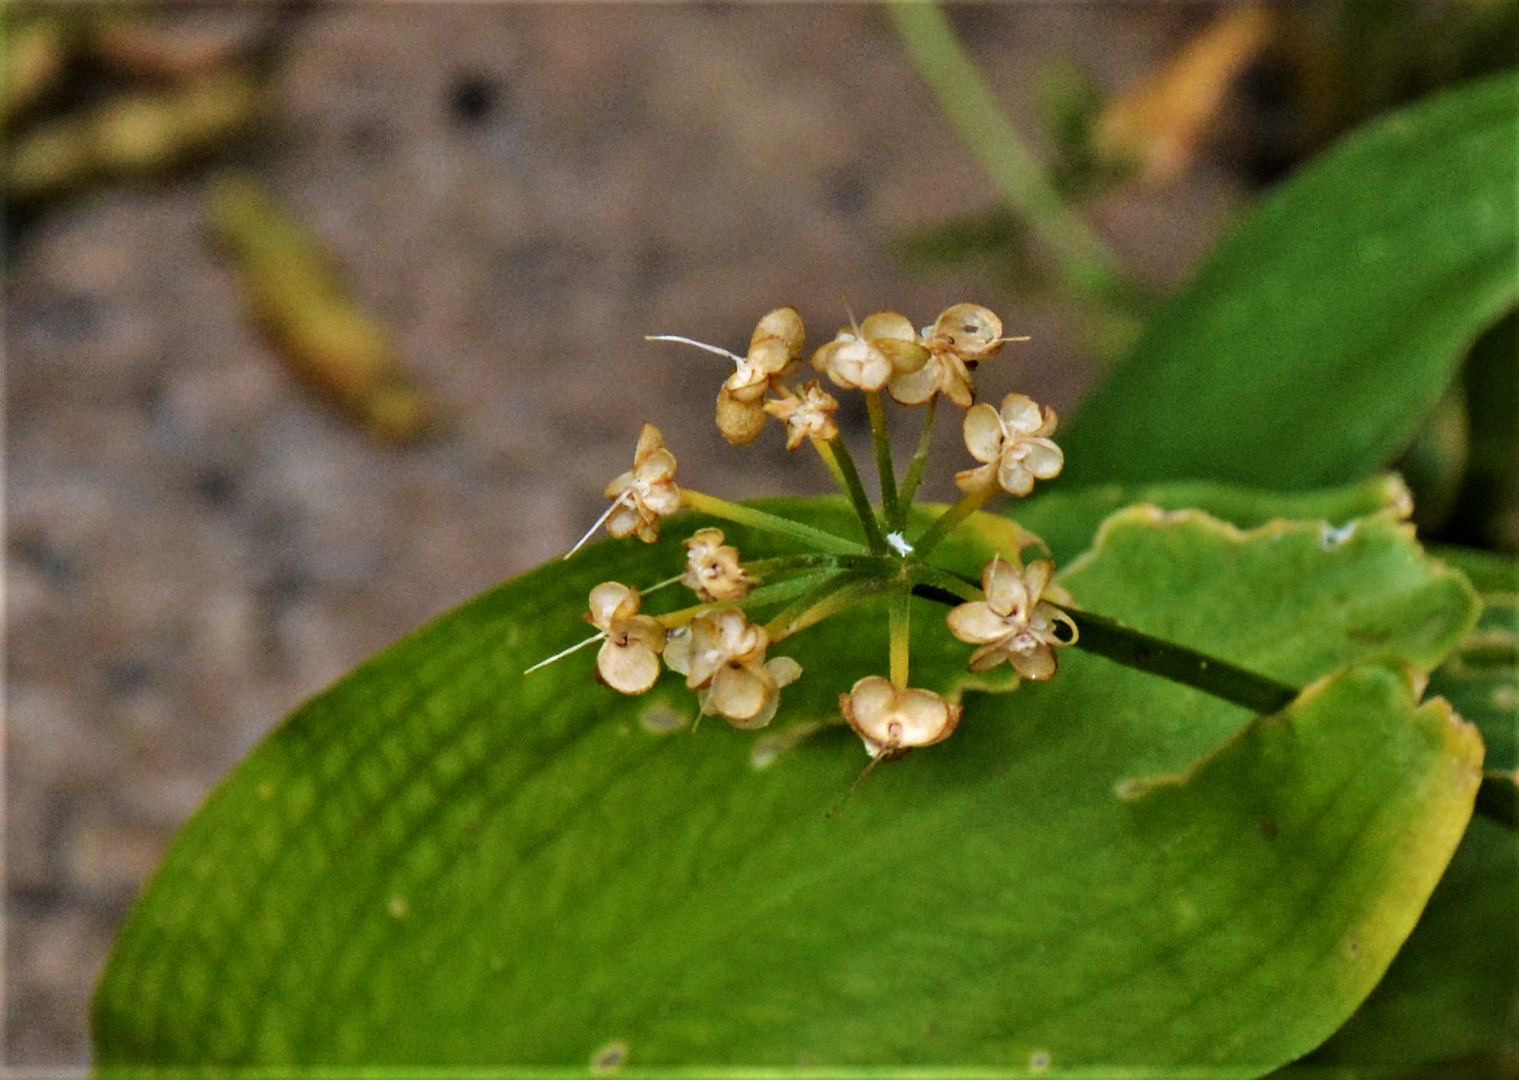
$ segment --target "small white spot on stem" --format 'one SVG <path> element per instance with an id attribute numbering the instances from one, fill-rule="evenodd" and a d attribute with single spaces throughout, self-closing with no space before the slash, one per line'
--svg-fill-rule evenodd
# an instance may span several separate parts
<path id="1" fill-rule="evenodd" d="M 886 533 L 885 539 L 889 546 L 900 555 L 905 556 L 912 553 L 914 549 L 903 534 L 899 532 Z"/>

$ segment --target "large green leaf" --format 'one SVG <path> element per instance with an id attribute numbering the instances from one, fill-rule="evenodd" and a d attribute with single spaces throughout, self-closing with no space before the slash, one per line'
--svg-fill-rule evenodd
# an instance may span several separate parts
<path id="1" fill-rule="evenodd" d="M 1492 822 L 1475 818 L 1412 935 L 1375 991 L 1345 1026 L 1301 1065 L 1283 1071 L 1281 1080 L 1369 1080 L 1373 1077 L 1401 1077 L 1438 1063 L 1470 1061 L 1460 1076 L 1519 1076 L 1519 927 L 1514 920 L 1514 902 L 1519 893 L 1519 840 Z M 1477 807 L 1513 826 L 1516 706 L 1515 594 L 1519 589 L 1519 569 L 1512 559 L 1466 549 L 1440 548 L 1437 556 L 1465 574 L 1481 594 L 1484 606 L 1479 623 L 1431 675 L 1428 692 L 1446 697 L 1461 716 L 1479 727 L 1486 745 L 1485 772 Z"/>
<path id="2" fill-rule="evenodd" d="M 709 719 L 696 736 L 670 730 L 693 706 L 677 683 L 632 700 L 595 685 L 584 653 L 524 678 L 523 667 L 574 640 L 585 593 L 598 580 L 656 581 L 681 557 L 675 532 L 655 546 L 606 544 L 496 589 L 385 653 L 297 712 L 228 779 L 178 839 L 126 926 L 96 996 L 96 1051 L 100 1063 L 527 1063 L 583 1066 L 610 1044 L 625 1043 L 631 1064 L 1129 1065 L 1142 1075 L 1254 1076 L 1298 1056 L 1329 1035 L 1370 991 L 1410 929 L 1467 823 L 1480 769 L 1481 742 L 1440 703 L 1417 704 L 1415 685 L 1471 626 L 1475 605 L 1464 579 L 1422 556 L 1408 528 L 1379 515 L 1340 532 L 1279 521 L 1247 533 L 1202 515 L 1139 508 L 1116 515 L 1063 580 L 1085 607 L 1309 688 L 1289 710 L 1262 721 L 1216 699 L 1072 650 L 1056 679 L 1007 694 L 970 694 L 961 728 L 949 742 L 880 769 L 838 815 L 826 817 L 867 760 L 856 739 L 838 726 L 766 744 Z M 857 673 L 884 668 L 884 615 L 863 608 L 786 643 L 809 670 L 785 695 L 778 732 L 834 715 L 837 694 Z M 965 658 L 926 603 L 915 629 L 914 682 L 948 685 Z M 842 520 L 838 504 L 789 505 L 822 525 Z M 970 569 L 982 558 L 971 537 L 945 554 Z M 730 529 L 754 555 L 766 545 Z"/>
<path id="3" fill-rule="evenodd" d="M 1390 460 L 1436 401 L 1472 342 L 1519 300 L 1514 202 L 1519 170 L 1514 138 L 1519 121 L 1519 76 L 1505 75 L 1473 84 L 1389 115 L 1352 136 L 1278 189 L 1214 255 L 1187 289 L 1167 306 L 1113 375 L 1083 405 L 1063 436 L 1069 481 L 1210 479 L 1297 490 L 1364 476 Z"/>
<path id="4" fill-rule="evenodd" d="M 1471 824 L 1417 926 L 1386 975 L 1353 1018 L 1300 1066 L 1284 1071 L 1283 1080 L 1366 1080 L 1381 1076 L 1404 1076 L 1423 1066 L 1475 1057 L 1490 1064 L 1487 1072 L 1461 1074 L 1512 1077 L 1519 1067 L 1519 926 L 1515 919 L 1515 899 L 1519 894 L 1519 846 L 1512 832 L 1478 817 Z"/>

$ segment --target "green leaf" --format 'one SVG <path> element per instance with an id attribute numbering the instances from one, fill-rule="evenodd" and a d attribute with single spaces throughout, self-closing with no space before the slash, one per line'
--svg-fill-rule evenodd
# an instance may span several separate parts
<path id="1" fill-rule="evenodd" d="M 1483 608 L 1479 621 L 1454 652 L 1432 673 L 1428 692 L 1446 697 L 1462 716 L 1479 727 L 1486 745 L 1486 774 L 1478 799 L 1478 809 L 1485 815 L 1511 828 L 1519 828 L 1519 566 L 1513 559 L 1483 551 L 1448 547 L 1439 549 L 1440 557 L 1464 572 L 1480 592 Z"/>
<path id="2" fill-rule="evenodd" d="M 829 721 L 854 675 L 885 668 L 884 613 L 863 607 L 784 643 L 808 670 L 787 692 L 769 742 L 708 719 L 695 737 L 674 729 L 694 711 L 689 694 L 668 676 L 650 695 L 630 700 L 594 684 L 584 653 L 527 677 L 522 669 L 585 633 L 577 612 L 598 580 L 657 581 L 682 559 L 674 529 L 658 545 L 604 544 L 500 587 L 394 647 L 306 705 L 249 757 L 184 829 L 123 931 L 95 999 L 96 1060 L 104 1065 L 199 1063 L 539 1064 L 583 1067 L 612 1042 L 626 1043 L 630 1065 L 839 1065 L 1132 1066 L 1127 1076 L 1255 1076 L 1302 1054 L 1336 1029 L 1375 984 L 1412 925 L 1469 820 L 1481 744 L 1441 703 L 1417 704 L 1415 682 L 1470 628 L 1475 604 L 1463 578 L 1422 556 L 1407 527 L 1373 517 L 1330 544 L 1321 525 L 1278 522 L 1247 533 L 1199 514 L 1135 509 L 1116 516 L 1062 580 L 1085 607 L 1310 687 L 1289 710 L 1261 721 L 1213 697 L 1068 649 L 1058 678 L 1007 694 L 971 694 L 954 738 L 879 769 L 837 815 L 826 817 L 867 762 L 857 738 Z M 951 685 L 968 653 L 927 618 L 917 618 L 913 683 Z M 828 528 L 848 518 L 836 502 L 771 504 Z M 945 542 L 945 557 L 973 569 L 985 555 L 972 538 Z M 731 529 L 746 556 L 775 550 Z"/>
<path id="3" fill-rule="evenodd" d="M 1519 176 L 1513 136 L 1519 119 L 1519 78 L 1511 74 L 1474 83 L 1389 115 L 1369 125 L 1282 185 L 1214 255 L 1187 289 L 1165 308 L 1125 361 L 1082 407 L 1062 436 L 1069 482 L 1148 481 L 1169 478 L 1210 479 L 1263 487 L 1302 489 L 1354 480 L 1384 465 L 1405 444 L 1448 383 L 1471 343 L 1519 300 L 1514 199 Z"/>
<path id="4" fill-rule="evenodd" d="M 1479 621 L 1454 652 L 1431 676 L 1430 692 L 1447 697 L 1459 712 L 1481 729 L 1487 748 L 1486 767 L 1511 773 L 1519 767 L 1519 719 L 1515 711 L 1519 708 L 1519 575 L 1513 561 L 1488 554 L 1489 560 L 1509 570 L 1507 583 L 1484 580 L 1478 588 L 1484 606 Z M 1458 566 L 1471 567 L 1472 561 L 1469 556 L 1457 562 Z M 1442 549 L 1441 558 L 1448 558 L 1452 549 Z"/>
<path id="5" fill-rule="evenodd" d="M 1347 1077 L 1402 1076 L 1421 1066 L 1476 1057 L 1510 1064 L 1519 1059 L 1519 928 L 1514 919 L 1514 897 L 1519 894 L 1519 847 L 1512 833 L 1482 819 L 1474 819 L 1412 935 L 1370 997 L 1344 1027 L 1300 1065 L 1283 1071 L 1280 1080 L 1324 1080 L 1342 1075 L 1331 1067 L 1343 1067 Z M 1497 1068 L 1469 1075 L 1497 1076 Z"/>
<path id="6" fill-rule="evenodd" d="M 1253 528 L 1278 518 L 1302 521 L 1318 521 L 1340 529 L 1355 519 L 1389 511 L 1405 518 L 1412 509 L 1407 488 L 1396 475 L 1383 474 L 1348 485 L 1316 491 L 1277 492 L 1206 481 L 1174 481 L 1145 485 L 1110 484 L 1051 490 L 1013 508 L 1017 521 L 1045 541 L 1057 565 L 1063 565 L 1090 547 L 1101 521 L 1122 507 L 1145 503 L 1166 510 L 1197 509 L 1242 528 Z"/>
<path id="7" fill-rule="evenodd" d="M 1406 1075 L 1412 1070 L 1444 1062 L 1475 1059 L 1470 1076 L 1497 1076 L 1500 1062 L 1519 1061 L 1519 928 L 1514 921 L 1514 898 L 1519 895 L 1519 847 L 1512 833 L 1480 819 L 1474 820 L 1415 929 L 1381 983 L 1350 1021 L 1300 1066 L 1282 1071 L 1280 1080 L 1325 1080 Z M 1427 694 L 1447 697 L 1460 715 L 1478 726 L 1486 745 L 1485 774 L 1477 805 L 1506 803 L 1509 817 L 1487 813 L 1512 828 L 1515 757 L 1515 594 L 1519 586 L 1519 569 L 1511 559 L 1471 549 L 1439 548 L 1435 554 L 1469 578 L 1485 603 L 1479 623 L 1432 674 Z"/>

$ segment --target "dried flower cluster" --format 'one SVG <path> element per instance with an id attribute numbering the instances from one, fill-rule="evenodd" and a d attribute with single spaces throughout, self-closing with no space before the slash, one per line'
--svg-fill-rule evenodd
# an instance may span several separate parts
<path id="1" fill-rule="evenodd" d="M 685 540 L 685 570 L 646 591 L 608 581 L 591 590 L 587 618 L 597 633 L 536 667 L 599 641 L 596 670 L 601 682 L 625 694 L 645 693 L 670 669 L 696 694 L 701 713 L 717 715 L 743 730 L 764 727 L 776 716 L 781 690 L 802 675 L 801 666 L 789 656 L 766 657 L 772 645 L 852 606 L 887 596 L 890 674 L 863 677 L 838 700 L 843 719 L 861 738 L 874 761 L 940 742 L 954 732 L 962 708 L 935 691 L 909 685 L 909 623 L 913 596 L 950 604 L 945 624 L 951 636 L 972 646 L 966 670 L 980 673 L 1006 661 L 1023 679 L 1048 679 L 1057 671 L 1056 651 L 1078 638 L 1069 595 L 1052 583 L 1054 564 L 1043 558 L 1025 565 L 1020 550 L 1000 551 L 982 568 L 980 586 L 928 561 L 939 541 L 1001 492 L 1022 497 L 1061 472 L 1064 457 L 1053 439 L 1057 416 L 1022 394 L 1009 394 L 998 408 L 975 402 L 974 370 L 1006 345 L 1001 320 L 985 307 L 961 302 L 921 329 L 897 312 L 878 312 L 851 324 L 810 355 L 810 366 L 837 389 L 866 394 L 881 477 L 881 506 L 872 506 L 840 436 L 836 415 L 840 403 L 817 378 L 795 387 L 786 382 L 801 366 L 806 331 L 795 307 L 776 308 L 758 321 L 744 355 L 684 337 L 660 335 L 649 340 L 681 342 L 724 357 L 735 366 L 718 390 L 715 421 L 724 438 L 741 446 L 759 439 L 769 417 L 783 424 L 788 451 L 810 442 L 840 484 L 859 517 L 861 536 L 855 539 L 675 485 L 676 460 L 652 424 L 641 431 L 632 467 L 605 487 L 612 504 L 572 552 L 604 523 L 609 535 L 656 542 L 664 519 L 686 509 L 795 541 L 801 553 L 746 563 L 717 527 L 701 527 Z M 955 474 L 963 498 L 911 536 L 912 506 L 938 398 L 966 409 L 963 424 L 966 448 L 979 465 Z M 904 406 L 927 406 L 918 453 L 900 484 L 891 457 L 883 395 Z M 645 594 L 678 582 L 695 593 L 697 603 L 656 615 L 642 613 Z"/>

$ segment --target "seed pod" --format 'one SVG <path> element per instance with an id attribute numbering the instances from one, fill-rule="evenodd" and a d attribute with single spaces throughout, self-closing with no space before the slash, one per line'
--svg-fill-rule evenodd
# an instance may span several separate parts
<path id="1" fill-rule="evenodd" d="M 763 430 L 766 415 L 762 402 L 758 399 L 747 401 L 741 399 L 725 386 L 719 390 L 716 408 L 716 423 L 721 433 L 728 442 L 735 445 L 748 445 L 757 439 Z"/>
<path id="2" fill-rule="evenodd" d="M 237 177 L 216 186 L 209 210 L 211 230 L 238 272 L 247 312 L 258 323 L 290 370 L 315 392 L 373 436 L 387 442 L 407 442 L 425 433 L 433 412 L 419 390 L 404 376 L 389 329 L 359 309 L 342 284 L 332 258 L 318 240 L 256 180 Z"/>

